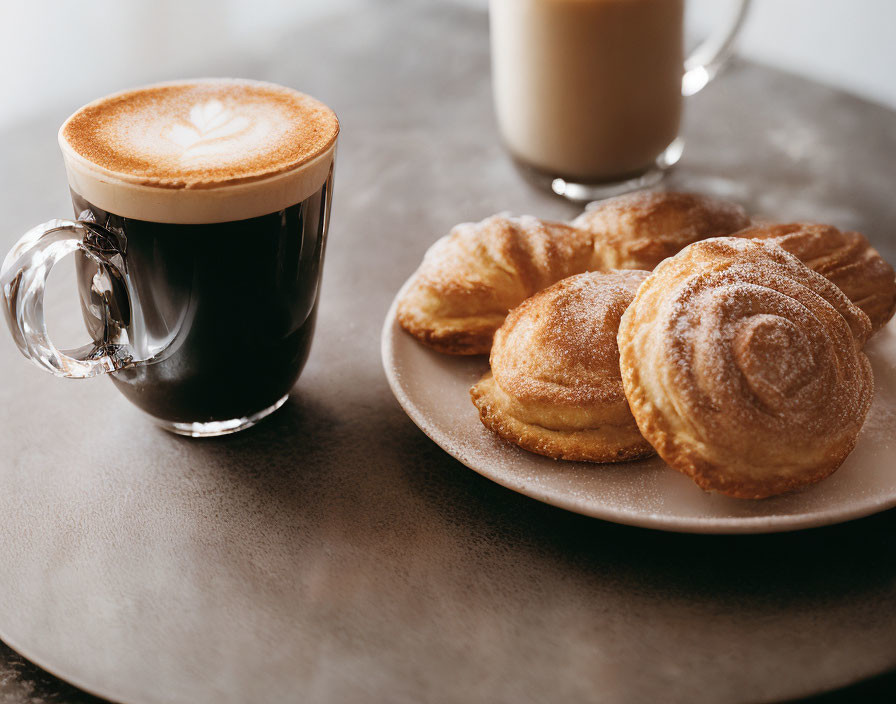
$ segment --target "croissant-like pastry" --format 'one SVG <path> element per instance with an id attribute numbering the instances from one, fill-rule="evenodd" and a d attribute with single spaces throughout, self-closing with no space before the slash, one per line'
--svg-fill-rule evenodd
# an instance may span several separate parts
<path id="1" fill-rule="evenodd" d="M 566 277 L 587 271 L 616 268 L 629 269 L 651 269 L 660 261 L 696 239 L 728 234 L 745 227 L 751 222 L 737 205 L 703 196 L 677 193 L 640 193 L 609 199 L 578 218 L 572 225 L 541 220 L 527 216 L 516 218 L 497 215 L 476 223 L 460 224 L 431 247 L 398 303 L 398 320 L 403 328 L 437 351 L 454 354 L 488 354 L 494 334 L 510 310 L 533 294 Z"/>
<path id="2" fill-rule="evenodd" d="M 477 223 L 460 224 L 431 247 L 401 298 L 397 309 L 398 319 L 403 328 L 437 351 L 454 354 L 484 354 L 489 352 L 495 331 L 500 327 L 509 311 L 531 295 L 570 275 L 604 267 L 600 249 L 595 247 L 595 236 L 562 223 L 545 221 L 530 216 L 512 217 L 496 215 Z"/>
<path id="3" fill-rule="evenodd" d="M 583 273 L 563 280 L 525 300 L 520 306 L 512 310 L 495 336 L 490 358 L 491 370 L 470 391 L 484 425 L 507 440 L 533 452 L 558 459 L 612 462 L 650 456 L 654 451 L 642 436 L 628 406 L 622 386 L 616 337 L 620 318 L 649 272 L 631 270 Z"/>
<path id="4" fill-rule="evenodd" d="M 854 304 L 863 310 L 869 317 L 873 334 L 891 319 L 896 309 L 896 272 L 861 233 L 850 231 L 841 231 L 832 226 L 808 223 L 756 225 L 739 232 L 734 236 L 762 239 L 774 242 L 795 256 L 812 269 L 821 274 L 840 288 Z"/>
<path id="5" fill-rule="evenodd" d="M 729 235 L 748 226 L 751 220 L 741 207 L 728 201 L 692 193 L 641 191 L 604 200 L 572 221 L 573 226 L 591 232 L 600 237 L 604 244 L 604 262 L 608 268 L 640 269 L 651 270 L 663 260 L 675 254 L 689 244 L 706 238 Z"/>
<path id="6" fill-rule="evenodd" d="M 852 449 L 872 400 L 873 382 L 870 364 L 861 348 L 870 333 L 869 319 L 834 285 L 775 244 L 751 239 L 717 238 L 696 243 L 659 265 L 641 287 L 622 319 L 618 337 L 623 385 L 639 430 L 671 467 L 691 477 L 701 487 L 739 498 L 762 498 L 789 491 L 822 479 L 837 469 Z"/>

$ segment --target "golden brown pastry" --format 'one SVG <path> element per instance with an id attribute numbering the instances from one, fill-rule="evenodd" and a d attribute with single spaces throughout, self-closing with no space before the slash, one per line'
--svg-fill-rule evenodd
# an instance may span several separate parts
<path id="1" fill-rule="evenodd" d="M 871 331 L 868 319 L 837 287 L 773 243 L 739 238 L 716 238 L 693 244 L 660 265 L 643 284 L 622 319 L 619 334 L 620 364 L 625 392 L 641 432 L 670 466 L 694 479 L 701 487 L 739 498 L 761 498 L 796 489 L 826 477 L 838 467 L 853 448 L 871 402 L 873 383 L 870 365 L 861 348 Z"/>
<path id="2" fill-rule="evenodd" d="M 712 198 L 690 194 L 645 192 L 614 198 L 583 214 L 571 225 L 524 216 L 519 218 L 496 215 L 477 223 L 462 223 L 431 247 L 398 303 L 398 319 L 403 328 L 434 349 L 451 354 L 488 354 L 494 334 L 510 310 L 531 295 L 564 278 L 581 272 L 614 268 L 648 269 L 696 239 L 728 234 L 748 226 L 750 221 L 738 206 Z"/>
<path id="3" fill-rule="evenodd" d="M 641 435 L 629 409 L 622 387 L 616 338 L 620 318 L 649 272 L 631 270 L 586 273 L 568 278 L 534 295 L 512 311 L 496 334 L 490 357 L 491 369 L 470 391 L 484 425 L 504 438 L 528 450 L 557 459 L 611 462 L 653 455 L 653 450 Z"/>
<path id="4" fill-rule="evenodd" d="M 454 354 L 484 354 L 490 351 L 494 332 L 500 327 L 509 311 L 531 295 L 570 275 L 604 267 L 599 250 L 595 250 L 595 236 L 564 224 L 540 220 L 531 216 L 511 217 L 496 215 L 477 223 L 465 223 L 457 226 L 429 249 L 398 304 L 398 319 L 403 328 L 437 351 Z"/>
<path id="5" fill-rule="evenodd" d="M 829 225 L 806 223 L 790 223 L 786 224 L 766 224 L 748 228 L 735 234 L 737 236 L 769 240 L 776 243 L 839 287 L 855 305 L 862 309 L 870 319 L 873 334 L 891 319 L 896 309 L 896 273 L 891 265 L 885 261 L 863 234 L 850 231 L 843 232 Z"/>
<path id="6" fill-rule="evenodd" d="M 743 209 L 734 203 L 707 196 L 689 193 L 641 191 L 612 198 L 601 202 L 572 221 L 573 226 L 593 233 L 605 242 L 603 261 L 608 268 L 652 270 L 662 260 L 673 255 L 692 242 L 712 237 L 729 235 L 750 225 L 750 220 Z"/>

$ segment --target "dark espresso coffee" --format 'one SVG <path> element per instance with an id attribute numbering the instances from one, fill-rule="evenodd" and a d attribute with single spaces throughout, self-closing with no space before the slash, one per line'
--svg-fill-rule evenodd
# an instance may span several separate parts
<path id="1" fill-rule="evenodd" d="M 308 356 L 314 329 L 325 246 L 332 177 L 317 192 L 295 205 L 267 215 L 234 222 L 191 225 L 157 223 L 123 217 L 103 211 L 73 192 L 72 197 L 79 219 L 91 221 L 102 227 L 92 245 L 99 243 L 123 253 L 132 301 L 122 286 L 111 286 L 116 277 L 82 252 L 76 258 L 83 317 L 94 338 L 114 346 L 125 339 L 144 362 L 124 366 L 110 375 L 117 388 L 135 405 L 155 417 L 168 422 L 186 424 L 218 422 L 256 415 L 281 400 L 296 382 Z"/>
<path id="2" fill-rule="evenodd" d="M 108 373 L 123 395 L 169 431 L 195 436 L 218 435 L 246 428 L 281 406 L 308 358 L 316 318 L 331 201 L 338 120 L 326 105 L 293 89 L 255 81 L 216 79 L 159 84 L 108 96 L 82 107 L 63 124 L 59 136 L 77 220 L 52 220 L 29 231 L 13 248 L 0 271 L 5 314 L 18 348 L 41 367 L 59 376 L 82 378 Z M 61 350 L 52 343 L 43 318 L 43 296 L 50 267 L 67 253 L 75 253 L 83 316 L 94 342 L 76 350 Z"/>

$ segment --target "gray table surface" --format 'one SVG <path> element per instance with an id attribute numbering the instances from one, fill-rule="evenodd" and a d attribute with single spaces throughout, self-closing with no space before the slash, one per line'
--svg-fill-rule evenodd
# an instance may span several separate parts
<path id="1" fill-rule="evenodd" d="M 55 380 L 22 360 L 5 333 L 0 339 L 0 633 L 19 651 L 73 683 L 108 697 L 134 702 L 263 701 L 660 701 L 775 701 L 841 686 L 896 667 L 896 511 L 839 526 L 791 534 L 735 537 L 675 535 L 611 525 L 543 505 L 494 485 L 451 459 L 414 427 L 392 399 L 379 364 L 379 331 L 391 298 L 432 241 L 455 223 L 506 210 L 562 218 L 578 209 L 532 189 L 518 177 L 499 146 L 491 112 L 485 15 L 459 7 L 385 0 L 366 10 L 320 21 L 275 46 L 266 62 L 237 56 L 213 72 L 273 80 L 298 87 L 334 106 L 342 121 L 335 202 L 318 331 L 310 363 L 286 407 L 255 430 L 208 443 L 176 438 L 153 428 L 103 380 L 78 383 Z M 668 184 L 730 196 L 757 213 L 825 221 L 865 231 L 891 260 L 896 260 L 895 113 L 832 89 L 753 65 L 739 64 L 687 105 L 685 158 Z M 70 212 L 54 133 L 70 107 L 0 134 L 0 204 L 5 217 L 4 250 L 30 225 Z M 96 701 L 0 646 L 0 703 Z M 49 307 L 57 335 L 79 340 L 70 276 L 62 273 Z"/>

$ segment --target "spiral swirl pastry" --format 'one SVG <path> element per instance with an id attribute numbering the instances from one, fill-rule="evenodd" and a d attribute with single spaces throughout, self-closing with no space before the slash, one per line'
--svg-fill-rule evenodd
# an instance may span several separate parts
<path id="1" fill-rule="evenodd" d="M 654 451 L 641 435 L 628 407 L 621 380 L 616 337 L 620 319 L 648 272 L 630 270 L 586 273 L 569 277 L 529 298 L 511 312 L 495 336 L 490 358 L 491 370 L 469 392 L 484 425 L 507 440 L 533 452 L 558 459 L 613 462 L 652 455 Z"/>
<path id="2" fill-rule="evenodd" d="M 854 304 L 864 311 L 870 320 L 873 332 L 877 331 L 891 319 L 896 309 L 896 272 L 862 234 L 854 231 L 843 231 L 828 225 L 808 223 L 759 224 L 739 232 L 735 236 L 762 239 L 774 242 L 795 256 L 810 268 L 824 276 L 840 288 Z"/>
<path id="3" fill-rule="evenodd" d="M 702 488 L 741 498 L 763 498 L 802 487 L 832 474 L 852 450 L 872 400 L 873 382 L 870 365 L 861 348 L 871 331 L 868 319 L 838 288 L 772 242 L 725 237 L 697 242 L 663 263 L 649 277 L 622 318 L 618 337 L 623 384 L 630 406 L 642 434 L 671 467 L 691 477 Z"/>

